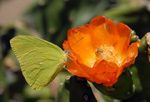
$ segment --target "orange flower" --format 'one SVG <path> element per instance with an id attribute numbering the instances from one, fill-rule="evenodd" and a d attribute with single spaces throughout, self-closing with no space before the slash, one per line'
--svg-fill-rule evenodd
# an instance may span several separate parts
<path id="1" fill-rule="evenodd" d="M 73 74 L 78 76 L 83 77 L 92 82 L 95 82 L 99 84 L 103 83 L 103 85 L 107 86 L 111 86 L 116 82 L 117 82 L 118 78 L 125 68 L 134 63 L 135 57 L 137 56 L 138 52 L 138 47 L 140 46 L 140 42 L 138 41 L 129 45 L 131 40 L 131 29 L 126 25 L 122 23 L 119 23 L 116 25 L 110 20 L 102 16 L 98 16 L 98 17 L 93 18 L 89 24 L 79 27 L 70 29 L 68 32 L 68 40 L 64 40 L 63 46 L 64 50 L 67 49 L 71 50 L 70 51 L 69 56 L 70 57 L 72 61 L 69 61 L 67 65 L 68 71 Z"/>

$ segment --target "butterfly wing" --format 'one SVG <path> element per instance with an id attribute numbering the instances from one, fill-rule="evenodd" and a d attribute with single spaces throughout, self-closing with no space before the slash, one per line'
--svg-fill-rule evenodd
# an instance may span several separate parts
<path id="1" fill-rule="evenodd" d="M 52 81 L 58 73 L 63 67 L 67 60 L 67 56 L 62 49 L 55 45 L 51 43 L 41 39 L 29 36 L 19 36 L 15 37 L 10 41 L 11 45 L 12 48 L 19 61 L 21 68 L 21 69 L 26 80 L 30 86 L 34 89 L 41 89 Z"/>

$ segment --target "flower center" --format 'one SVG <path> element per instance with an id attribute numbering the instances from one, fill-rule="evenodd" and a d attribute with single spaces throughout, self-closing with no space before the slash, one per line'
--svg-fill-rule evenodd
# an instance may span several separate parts
<path id="1" fill-rule="evenodd" d="M 103 56 L 101 56 L 103 52 L 103 49 L 98 48 L 98 50 L 97 48 L 95 53 L 97 58 L 99 59 Z"/>
<path id="2" fill-rule="evenodd" d="M 100 46 L 97 50 L 96 48 L 95 54 L 98 60 L 100 59 L 103 60 L 107 60 L 109 62 L 113 62 L 119 64 L 118 61 L 116 54 L 115 56 L 115 51 L 113 46 L 108 46 L 110 47 L 103 45 L 105 46 Z"/>

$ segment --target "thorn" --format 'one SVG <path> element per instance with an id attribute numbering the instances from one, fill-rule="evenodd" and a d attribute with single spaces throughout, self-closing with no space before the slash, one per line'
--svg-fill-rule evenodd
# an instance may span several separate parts
<path id="1" fill-rule="evenodd" d="M 138 39 L 140 38 L 136 35 L 134 35 L 135 40 L 136 39 Z"/>
<path id="2" fill-rule="evenodd" d="M 88 95 L 84 95 L 84 98 L 85 102 L 88 102 L 88 98 L 89 99 Z"/>
<path id="3" fill-rule="evenodd" d="M 109 91 L 115 91 L 115 87 L 114 89 L 113 86 L 108 86 L 107 89 Z"/>
<path id="4" fill-rule="evenodd" d="M 77 77 L 77 81 L 85 81 L 85 79 L 80 77 Z"/>
<path id="5" fill-rule="evenodd" d="M 131 29 L 131 34 L 134 35 L 135 33 L 135 31 Z"/>
<path id="6" fill-rule="evenodd" d="M 131 76 L 133 73 L 131 70 L 130 72 Z"/>
<path id="7" fill-rule="evenodd" d="M 148 58 L 150 63 L 150 32 L 149 32 L 147 33 L 146 34 L 146 39 L 148 47 Z"/>
<path id="8" fill-rule="evenodd" d="M 67 76 L 66 79 L 66 80 L 70 80 L 71 76 Z"/>

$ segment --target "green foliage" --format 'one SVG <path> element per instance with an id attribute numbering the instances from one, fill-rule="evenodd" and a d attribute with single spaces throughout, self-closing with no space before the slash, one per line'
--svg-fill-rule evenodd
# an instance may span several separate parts
<path id="1" fill-rule="evenodd" d="M 69 101 L 70 97 L 69 99 L 70 94 L 69 89 L 69 82 L 70 84 L 69 80 L 65 80 L 65 82 L 60 84 L 57 95 L 56 100 L 56 102 L 69 102 Z"/>
<path id="2" fill-rule="evenodd" d="M 32 98 L 33 99 L 40 98 L 45 99 L 43 98 L 47 99 L 45 98 L 50 98 L 52 95 L 51 91 L 49 87 L 46 87 L 42 90 L 41 91 L 37 90 L 33 90 L 29 85 L 25 86 L 24 91 L 24 93 L 23 91 L 25 98 L 29 99 Z"/>
<path id="3" fill-rule="evenodd" d="M 67 1 L 59 0 L 36 0 L 30 7 L 23 15 L 22 18 L 29 26 L 37 31 L 43 38 L 56 44 L 60 46 L 62 46 L 61 45 L 66 37 L 68 29 L 71 29 L 69 28 L 80 26 L 87 23 L 94 17 L 102 14 L 106 8 L 108 6 L 109 2 L 108 0 L 65 0 Z"/>
<path id="4" fill-rule="evenodd" d="M 141 83 L 142 89 L 142 91 L 138 94 L 140 94 L 140 98 L 139 96 L 136 100 L 139 100 L 135 102 L 140 102 L 144 100 L 146 100 L 148 102 L 150 101 L 150 95 L 149 97 L 150 90 L 150 86 L 149 88 L 150 84 L 150 78 L 149 80 L 150 76 L 149 78 L 150 68 L 150 63 L 148 59 L 148 52 L 147 48 L 148 48 L 147 44 L 146 39 L 144 36 L 141 40 L 141 44 L 142 44 L 140 48 L 139 49 L 139 54 L 136 60 L 135 65 L 137 69 L 139 78 Z"/>

